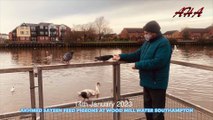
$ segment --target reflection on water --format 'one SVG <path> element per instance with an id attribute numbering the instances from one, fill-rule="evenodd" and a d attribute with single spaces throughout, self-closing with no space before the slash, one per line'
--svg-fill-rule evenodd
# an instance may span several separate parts
<path id="1" fill-rule="evenodd" d="M 101 49 L 93 48 L 83 48 L 85 49 L 79 48 L 66 49 L 60 48 L 48 48 L 46 49 L 36 48 L 34 49 L 19 49 L 1 50 L 0 53 L 1 53 L 0 58 L 1 64 L 0 62 L 0 67 L 3 68 L 7 68 L 13 66 L 28 66 L 33 64 L 61 64 L 62 56 L 68 51 L 73 50 L 74 52 L 74 56 L 72 61 L 75 62 L 79 63 L 80 62 L 93 62 L 95 56 L 97 56 L 107 54 L 117 54 L 121 52 L 121 50 L 119 49 L 115 49 L 105 48 Z M 52 56 L 51 59 L 48 62 L 47 57 Z"/>
<path id="2" fill-rule="evenodd" d="M 101 97 L 106 96 L 112 96 L 112 66 L 106 66 L 104 67 L 80 68 L 60 70 L 44 71 L 43 75 L 44 85 L 44 94 L 45 106 L 64 103 L 79 100 L 81 99 L 77 96 L 77 92 L 87 88 L 94 89 L 95 85 L 97 81 L 101 83 Z M 29 66 L 34 64 L 38 65 L 53 64 L 62 64 L 61 59 L 64 53 L 71 50 L 75 52 L 71 63 L 81 63 L 94 62 L 94 57 L 101 55 L 111 54 L 128 53 L 138 49 L 136 48 L 38 48 L 26 49 L 0 49 L 0 68 L 5 68 Z M 171 65 L 170 80 L 168 92 L 187 100 L 213 110 L 213 72 L 176 65 Z M 15 111 L 22 107 L 30 107 L 29 84 L 28 73 L 12 73 L 8 74 L 0 74 L 0 107 L 1 105 L 0 113 Z M 177 46 L 172 55 L 172 59 L 208 65 L 213 65 L 213 46 Z M 121 92 L 123 93 L 137 91 L 142 89 L 139 85 L 138 74 L 138 70 L 132 70 L 131 68 L 134 64 L 125 64 L 121 66 Z M 15 89 L 15 93 L 11 93 L 10 90 L 14 85 Z"/>
<path id="3" fill-rule="evenodd" d="M 178 60 L 190 62 L 200 64 L 208 65 L 212 66 L 213 64 L 213 59 L 212 61 L 213 55 L 213 46 L 179 46 L 177 47 L 178 51 L 174 51 L 173 55 L 173 59 Z"/>
<path id="4" fill-rule="evenodd" d="M 1 49 L 0 52 L 0 67 L 3 68 L 7 68 L 13 66 L 28 66 L 33 64 L 31 63 L 42 64 L 60 64 L 62 59 L 62 56 L 68 51 L 73 50 L 75 53 L 72 61 L 75 62 L 89 62 L 93 61 L 95 56 L 103 55 L 108 54 L 113 54 L 126 53 L 131 52 L 137 49 L 138 48 L 35 48 L 33 49 Z M 177 51 L 176 49 L 174 50 L 172 58 L 176 60 L 180 60 L 190 62 L 196 63 L 200 64 L 211 65 L 213 64 L 212 57 L 213 59 L 213 47 L 211 46 L 177 46 Z M 47 59 L 50 55 L 51 56 L 51 60 L 47 60 Z"/>

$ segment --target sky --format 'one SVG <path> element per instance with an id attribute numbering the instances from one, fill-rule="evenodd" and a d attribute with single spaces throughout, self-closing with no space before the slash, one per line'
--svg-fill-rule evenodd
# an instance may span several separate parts
<path id="1" fill-rule="evenodd" d="M 123 28 L 141 28 L 148 22 L 152 20 L 156 20 L 160 25 L 163 33 L 170 30 L 181 30 L 186 27 L 197 28 L 205 28 L 213 24 L 213 0 L 0 0 L 0 33 L 8 33 L 18 26 L 23 23 L 34 23 L 47 22 L 57 24 L 64 24 L 72 28 L 74 25 L 83 24 L 95 21 L 96 18 L 103 16 L 108 21 L 110 29 L 111 27 L 114 33 L 120 33 Z M 204 7 L 203 12 L 200 17 L 195 16 L 193 17 L 178 17 L 178 15 L 173 18 L 173 15 L 183 7 L 190 7 L 194 8 L 193 13 L 203 7 Z"/>

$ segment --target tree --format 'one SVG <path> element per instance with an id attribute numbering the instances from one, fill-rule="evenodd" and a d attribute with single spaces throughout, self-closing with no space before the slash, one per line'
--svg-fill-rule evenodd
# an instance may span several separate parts
<path id="1" fill-rule="evenodd" d="M 93 22 L 90 22 L 85 24 L 73 25 L 73 27 L 72 32 L 68 35 L 68 39 L 69 38 L 73 41 L 92 41 L 97 39 L 97 37 L 100 41 L 104 35 L 112 33 L 112 29 L 108 27 L 109 23 L 103 18 L 105 17 L 98 17 L 100 18 L 95 18 L 97 19 Z"/>
<path id="2" fill-rule="evenodd" d="M 75 35 L 73 31 L 70 31 L 66 32 L 66 33 L 64 37 L 64 43 L 68 45 L 69 44 L 73 42 L 76 42 L 77 38 L 77 37 L 76 33 Z"/>
<path id="3" fill-rule="evenodd" d="M 98 18 L 97 17 L 94 23 L 95 25 L 96 30 L 98 35 L 98 39 L 101 40 L 103 35 L 107 34 L 112 33 L 112 29 L 110 28 L 109 27 L 109 23 L 105 20 L 103 16 L 102 16 Z"/>
<path id="4" fill-rule="evenodd" d="M 114 31 L 110 28 L 107 27 L 103 29 L 103 33 L 106 34 L 110 34 Z"/>
<path id="5" fill-rule="evenodd" d="M 88 23 L 86 24 L 78 25 L 74 25 L 74 28 L 73 28 L 76 32 L 77 33 L 81 33 L 81 37 L 83 41 L 87 41 L 90 40 L 90 41 L 95 39 L 95 31 L 96 33 L 94 26 L 94 24 L 92 23 Z"/>

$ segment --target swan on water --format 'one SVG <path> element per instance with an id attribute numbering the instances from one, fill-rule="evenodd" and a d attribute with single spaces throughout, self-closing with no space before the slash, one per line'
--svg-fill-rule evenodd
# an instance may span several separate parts
<path id="1" fill-rule="evenodd" d="M 179 51 L 176 44 L 175 46 L 174 44 L 174 51 Z"/>
<path id="2" fill-rule="evenodd" d="M 13 86 L 10 91 L 13 92 L 15 92 L 15 87 Z"/>
<path id="3" fill-rule="evenodd" d="M 84 102 L 87 98 L 89 101 L 89 98 L 96 97 L 98 98 L 100 94 L 99 87 L 100 87 L 100 83 L 98 81 L 95 88 L 95 90 L 89 89 L 85 89 L 78 93 L 81 98 L 82 96 L 83 100 Z"/>

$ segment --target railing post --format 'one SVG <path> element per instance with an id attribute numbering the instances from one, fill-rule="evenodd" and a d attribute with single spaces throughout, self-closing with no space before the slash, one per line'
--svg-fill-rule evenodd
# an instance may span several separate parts
<path id="1" fill-rule="evenodd" d="M 40 112 L 40 120 L 44 120 L 44 114 L 43 110 L 44 106 L 43 97 L 43 83 L 42 76 L 42 72 L 41 68 L 38 68 L 38 86 L 39 100 L 39 108 L 42 109 L 42 112 Z"/>
<path id="2" fill-rule="evenodd" d="M 115 104 L 114 108 L 118 108 L 117 105 L 117 103 L 120 99 L 120 65 L 117 61 L 114 65 L 113 63 L 113 99 Z M 120 120 L 120 113 L 118 112 L 114 112 L 113 115 L 113 120 Z"/>
<path id="3" fill-rule="evenodd" d="M 29 71 L 29 76 L 30 80 L 29 78 L 30 85 L 30 89 L 31 101 L 31 108 L 36 108 L 36 103 L 35 90 L 34 77 L 34 72 L 33 71 Z M 36 113 L 33 113 L 32 116 L 32 120 L 36 120 Z"/>

